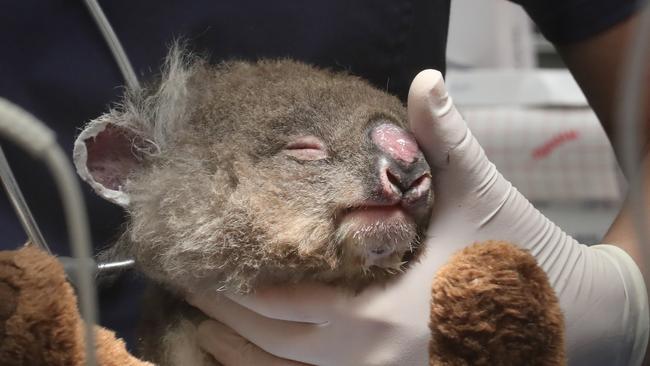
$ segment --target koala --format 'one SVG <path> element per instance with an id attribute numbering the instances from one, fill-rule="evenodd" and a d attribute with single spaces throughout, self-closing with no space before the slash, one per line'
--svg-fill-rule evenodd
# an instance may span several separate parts
<path id="1" fill-rule="evenodd" d="M 121 102 L 104 115 L 89 123 L 75 142 L 74 159 L 78 173 L 101 196 L 123 207 L 128 214 L 124 232 L 106 254 L 109 258 L 134 258 L 138 269 L 157 285 L 147 313 L 158 307 L 161 314 L 144 320 L 143 357 L 162 365 L 212 365 L 215 361 L 198 349 L 194 332 L 201 315 L 183 302 L 184 293 L 206 291 L 249 293 L 260 287 L 309 281 L 329 284 L 356 292 L 370 285 L 381 284 L 400 274 L 421 253 L 421 242 L 429 222 L 433 200 L 431 171 L 408 128 L 405 107 L 397 98 L 375 88 L 358 77 L 317 68 L 288 59 L 251 62 L 231 61 L 213 65 L 176 47 L 171 50 L 159 81 L 139 90 L 127 90 Z"/>

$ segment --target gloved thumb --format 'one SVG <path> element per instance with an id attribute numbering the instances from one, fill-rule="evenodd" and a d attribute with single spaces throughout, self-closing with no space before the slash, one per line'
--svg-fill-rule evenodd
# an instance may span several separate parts
<path id="1" fill-rule="evenodd" d="M 478 217 L 482 215 L 491 216 L 497 211 L 511 192 L 512 185 L 502 176 L 487 158 L 484 151 L 472 134 L 463 118 L 456 108 L 447 92 L 441 73 L 435 70 L 424 70 L 417 75 L 411 85 L 408 100 L 408 115 L 411 128 L 429 164 L 437 169 L 436 186 L 438 197 L 437 207 L 441 207 L 444 198 L 456 203 L 460 200 L 472 201 L 471 205 L 463 206 L 474 211 L 472 215 Z"/>
<path id="2" fill-rule="evenodd" d="M 465 137 L 467 133 L 467 126 L 461 115 L 456 109 L 445 87 L 443 77 L 439 71 L 430 69 L 422 71 L 416 76 L 411 84 L 408 97 L 408 116 L 411 128 L 429 164 L 439 168 L 444 168 L 447 163 L 449 152 L 457 146 Z"/>

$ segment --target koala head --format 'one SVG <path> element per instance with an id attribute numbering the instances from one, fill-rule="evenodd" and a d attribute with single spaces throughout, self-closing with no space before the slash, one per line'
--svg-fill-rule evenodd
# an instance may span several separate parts
<path id="1" fill-rule="evenodd" d="M 255 63 L 228 62 L 213 66 L 173 48 L 160 81 L 140 90 L 129 90 L 120 104 L 87 125 L 76 141 L 74 154 L 78 172 L 101 196 L 124 207 L 128 213 L 126 228 L 114 251 L 119 256 L 132 256 L 141 270 L 150 277 L 180 291 L 216 287 L 235 292 L 248 292 L 259 286 L 302 281 L 318 281 L 356 289 L 397 274 L 418 252 L 432 206 L 431 172 L 407 126 L 405 109 L 399 100 L 350 75 L 323 70 L 290 60 L 263 60 Z"/>

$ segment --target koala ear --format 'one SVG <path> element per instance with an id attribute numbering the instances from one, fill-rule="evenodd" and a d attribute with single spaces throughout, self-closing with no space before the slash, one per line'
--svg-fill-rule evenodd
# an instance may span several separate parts
<path id="1" fill-rule="evenodd" d="M 123 189 L 129 175 L 142 167 L 142 157 L 138 155 L 138 142 L 145 141 L 138 133 L 128 127 L 112 122 L 115 117 L 111 114 L 107 114 L 89 123 L 76 139 L 73 152 L 73 160 L 78 174 L 85 181 L 102 197 L 125 208 L 129 203 L 129 196 Z"/>
<path id="2" fill-rule="evenodd" d="M 126 92 L 123 99 L 108 113 L 89 123 L 77 138 L 74 145 L 73 160 L 79 175 L 103 198 L 124 207 L 129 205 L 130 198 L 124 188 L 130 175 L 143 168 L 148 157 L 157 155 L 165 148 L 168 136 L 173 136 L 178 127 L 185 124 L 190 113 L 188 83 L 193 74 L 203 67 L 203 61 L 185 52 L 180 44 L 175 44 L 171 48 L 162 71 L 161 82 L 157 88 L 130 90 Z"/>

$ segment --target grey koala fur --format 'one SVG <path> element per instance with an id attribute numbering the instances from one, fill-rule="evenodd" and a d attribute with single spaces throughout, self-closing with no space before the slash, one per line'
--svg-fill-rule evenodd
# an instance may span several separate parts
<path id="1" fill-rule="evenodd" d="M 162 364 L 191 363 L 177 354 L 197 352 L 195 362 L 211 363 L 210 359 L 201 354 L 192 338 L 197 315 L 182 302 L 182 294 L 191 291 L 219 290 L 246 293 L 262 286 L 310 281 L 324 282 L 356 291 L 372 283 L 380 283 L 399 273 L 416 254 L 429 219 L 433 193 L 429 192 L 423 204 L 414 210 L 412 226 L 378 228 L 388 238 L 409 239 L 411 248 L 396 264 L 387 267 L 365 266 L 346 251 L 351 236 L 339 219 L 369 199 L 376 199 L 378 185 L 377 162 L 381 152 L 369 139 L 368 128 L 388 122 L 407 130 L 406 111 L 400 101 L 354 76 L 318 69 L 292 60 L 263 60 L 253 63 L 233 61 L 212 66 L 175 48 L 170 53 L 160 82 L 144 89 L 127 91 L 123 101 L 107 114 L 89 124 L 102 125 L 105 138 L 127 150 L 132 156 L 108 156 L 109 163 L 92 158 L 102 152 L 99 134 L 82 142 L 87 150 L 89 169 L 98 174 L 99 184 L 128 197 L 125 207 L 128 213 L 127 229 L 107 255 L 115 258 L 134 257 L 139 269 L 161 286 L 166 305 L 153 305 L 166 312 L 147 320 L 149 339 L 144 342 L 145 357 Z M 295 159 L 285 148 L 294 138 L 307 135 L 318 137 L 326 147 L 328 158 L 310 161 Z"/>

